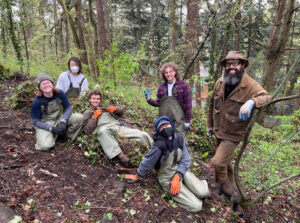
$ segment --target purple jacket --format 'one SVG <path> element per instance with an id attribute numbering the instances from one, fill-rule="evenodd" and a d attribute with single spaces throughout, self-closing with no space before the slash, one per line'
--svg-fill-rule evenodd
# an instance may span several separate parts
<path id="1" fill-rule="evenodd" d="M 185 114 L 185 123 L 190 123 L 192 113 L 192 109 L 191 92 L 189 87 L 187 83 L 186 82 L 181 80 L 182 81 L 176 81 L 176 83 L 174 84 L 172 93 L 176 98 L 178 102 L 182 108 Z M 157 98 L 156 100 L 150 99 L 147 100 L 148 104 L 157 107 L 159 106 L 159 102 L 161 98 L 165 95 L 168 95 L 168 83 L 164 83 L 159 86 L 159 87 L 157 91 Z"/>

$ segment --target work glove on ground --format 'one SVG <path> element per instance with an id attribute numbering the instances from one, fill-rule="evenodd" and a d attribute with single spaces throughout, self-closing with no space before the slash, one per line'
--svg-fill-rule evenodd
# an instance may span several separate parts
<path id="1" fill-rule="evenodd" d="M 97 110 L 96 110 L 93 116 L 94 119 L 96 119 L 104 112 L 100 109 L 99 109 Z"/>
<path id="2" fill-rule="evenodd" d="M 61 135 L 62 134 L 66 131 L 66 129 L 67 125 L 66 120 L 61 120 L 58 125 L 57 127 L 59 130 Z"/>
<path id="3" fill-rule="evenodd" d="M 190 123 L 183 123 L 183 130 L 186 132 L 190 131 Z"/>
<path id="4" fill-rule="evenodd" d="M 112 113 L 116 111 L 117 109 L 117 107 L 113 106 L 111 106 L 105 109 L 110 113 Z"/>
<path id="5" fill-rule="evenodd" d="M 147 88 L 146 89 L 144 92 L 145 99 L 148 100 L 150 97 L 150 90 L 151 89 Z"/>
<path id="6" fill-rule="evenodd" d="M 241 106 L 239 114 L 239 118 L 245 121 L 246 120 L 250 117 L 252 109 L 253 109 L 255 103 L 254 100 L 250 99 Z"/>
<path id="7" fill-rule="evenodd" d="M 175 196 L 176 195 L 179 193 L 180 189 L 180 178 L 179 174 L 176 173 L 173 178 L 171 182 L 171 188 L 170 193 Z"/>
<path id="8" fill-rule="evenodd" d="M 134 183 L 138 181 L 139 179 L 137 175 L 135 174 L 125 174 L 124 179 L 129 182 L 132 183 Z"/>

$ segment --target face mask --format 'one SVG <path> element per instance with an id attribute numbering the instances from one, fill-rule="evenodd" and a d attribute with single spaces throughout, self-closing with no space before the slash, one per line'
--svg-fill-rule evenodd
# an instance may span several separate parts
<path id="1" fill-rule="evenodd" d="M 79 67 L 75 66 L 71 66 L 73 67 L 70 67 L 71 72 L 76 73 L 78 73 L 79 69 Z"/>
<path id="2" fill-rule="evenodd" d="M 165 128 L 161 131 L 161 135 L 165 138 L 170 140 L 171 138 L 172 140 L 173 131 L 172 127 L 167 127 L 169 128 Z"/>

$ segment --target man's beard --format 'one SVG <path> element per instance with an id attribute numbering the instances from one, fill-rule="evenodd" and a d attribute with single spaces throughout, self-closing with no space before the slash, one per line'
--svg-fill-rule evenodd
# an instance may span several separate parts
<path id="1" fill-rule="evenodd" d="M 232 68 L 233 69 L 225 70 L 225 72 L 224 76 L 225 82 L 227 85 L 234 85 L 238 84 L 241 80 L 244 72 L 244 69 L 242 68 L 239 70 Z M 233 75 L 229 74 L 230 70 L 234 70 L 237 72 Z"/>

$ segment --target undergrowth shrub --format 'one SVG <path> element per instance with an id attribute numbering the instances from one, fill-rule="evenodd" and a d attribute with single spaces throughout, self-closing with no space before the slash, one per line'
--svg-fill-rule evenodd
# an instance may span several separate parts
<path id="1" fill-rule="evenodd" d="M 272 129 L 265 128 L 256 123 L 253 128 L 249 140 L 248 148 L 244 153 L 241 161 L 242 171 L 240 172 L 242 181 L 251 188 L 259 191 L 289 176 L 300 172 L 299 159 L 299 141 L 300 137 L 299 134 L 294 137 L 288 142 L 286 144 L 286 141 L 291 135 L 299 130 L 299 110 L 292 115 L 286 116 L 275 116 L 282 121 L 280 125 Z M 299 181 L 293 181 L 291 182 L 286 182 L 280 186 L 276 187 L 271 190 L 272 193 L 282 193 L 282 189 L 286 187 L 285 185 L 289 185 L 289 190 L 294 190 L 300 186 Z M 255 181 L 254 178 L 257 172 L 266 160 L 278 149 L 280 150 L 277 153 L 267 164 Z"/>

